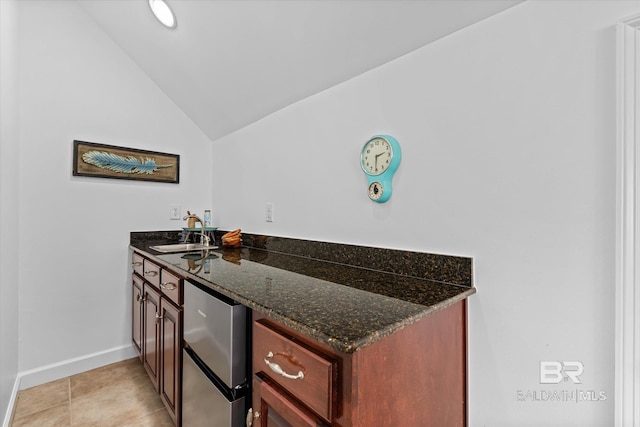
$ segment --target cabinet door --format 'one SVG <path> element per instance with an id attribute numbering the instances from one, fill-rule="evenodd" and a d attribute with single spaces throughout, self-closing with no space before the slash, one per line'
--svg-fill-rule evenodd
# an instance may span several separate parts
<path id="1" fill-rule="evenodd" d="M 144 366 L 156 390 L 159 390 L 159 385 L 160 351 L 160 296 L 159 292 L 145 283 L 144 288 L 144 302 L 143 307 L 144 329 L 143 360 Z"/>
<path id="2" fill-rule="evenodd" d="M 161 323 L 161 347 L 160 394 L 163 402 L 174 422 L 179 418 L 180 385 L 181 347 L 181 340 L 180 333 L 182 325 L 181 316 L 182 314 L 180 310 L 174 306 L 163 296 L 160 301 Z"/>
<path id="3" fill-rule="evenodd" d="M 143 335 L 143 303 L 144 299 L 143 288 L 143 282 L 139 277 L 134 274 L 132 276 L 132 343 L 134 348 L 138 354 L 139 358 L 142 359 Z"/>
<path id="4" fill-rule="evenodd" d="M 253 404 L 254 414 L 253 427 L 328 427 L 320 418 L 312 414 L 299 405 L 277 389 L 277 385 L 270 385 L 267 380 L 254 376 Z M 256 416 L 255 411 L 260 411 Z"/>

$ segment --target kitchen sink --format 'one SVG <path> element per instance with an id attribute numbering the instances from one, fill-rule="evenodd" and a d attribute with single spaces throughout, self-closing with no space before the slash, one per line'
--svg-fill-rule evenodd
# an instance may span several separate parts
<path id="1" fill-rule="evenodd" d="M 217 246 L 206 246 L 201 244 L 191 243 L 184 243 L 182 244 L 173 244 L 161 245 L 149 246 L 149 248 L 154 250 L 158 252 L 166 253 L 177 252 L 186 252 L 204 250 L 210 250 L 217 249 Z"/>

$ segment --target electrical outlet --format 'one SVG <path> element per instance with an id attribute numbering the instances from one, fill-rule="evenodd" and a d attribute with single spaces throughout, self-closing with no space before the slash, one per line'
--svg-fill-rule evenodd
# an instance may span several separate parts
<path id="1" fill-rule="evenodd" d="M 175 205 L 170 208 L 170 220 L 180 220 L 182 216 L 181 213 L 181 207 L 177 205 Z"/>
<path id="2" fill-rule="evenodd" d="M 273 203 L 267 203 L 266 206 L 266 222 L 273 222 Z"/>

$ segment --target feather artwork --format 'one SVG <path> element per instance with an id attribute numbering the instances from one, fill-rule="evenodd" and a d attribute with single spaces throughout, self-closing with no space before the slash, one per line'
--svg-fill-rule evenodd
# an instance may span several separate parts
<path id="1" fill-rule="evenodd" d="M 132 174 L 152 174 L 160 168 L 172 167 L 172 165 L 158 165 L 154 159 L 148 157 L 143 159 L 132 156 L 125 157 L 116 154 L 103 151 L 88 151 L 82 155 L 83 161 L 100 168 L 121 173 Z"/>

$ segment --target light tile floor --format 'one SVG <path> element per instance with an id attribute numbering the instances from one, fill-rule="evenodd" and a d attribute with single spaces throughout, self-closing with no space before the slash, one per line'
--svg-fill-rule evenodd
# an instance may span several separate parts
<path id="1" fill-rule="evenodd" d="M 134 358 L 61 379 L 18 392 L 11 426 L 56 427 L 123 427 L 172 427 L 173 423 L 138 358 Z"/>

